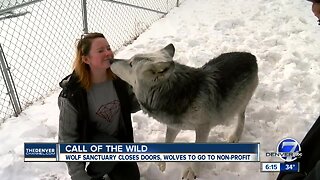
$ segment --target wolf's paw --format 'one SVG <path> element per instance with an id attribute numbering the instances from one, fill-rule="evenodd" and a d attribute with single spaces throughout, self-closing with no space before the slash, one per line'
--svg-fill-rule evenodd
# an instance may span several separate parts
<path id="1" fill-rule="evenodd" d="M 238 143 L 240 139 L 240 137 L 234 134 L 230 136 L 228 140 L 229 143 Z"/>
<path id="2" fill-rule="evenodd" d="M 184 172 L 182 178 L 183 179 L 188 180 L 192 180 L 197 178 L 197 174 L 195 173 L 191 167 L 188 167 Z"/>
<path id="3" fill-rule="evenodd" d="M 166 168 L 166 162 L 158 162 L 157 164 L 158 166 L 160 171 L 164 172 Z"/>

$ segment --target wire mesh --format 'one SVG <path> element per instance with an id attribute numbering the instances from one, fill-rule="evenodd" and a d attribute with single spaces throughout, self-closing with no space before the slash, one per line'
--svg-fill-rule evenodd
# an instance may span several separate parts
<path id="1" fill-rule="evenodd" d="M 10 7 L 14 7 L 14 6 L 28 2 L 32 2 L 34 0 L 2 0 L 0 3 L 0 9 L 5 9 Z"/>

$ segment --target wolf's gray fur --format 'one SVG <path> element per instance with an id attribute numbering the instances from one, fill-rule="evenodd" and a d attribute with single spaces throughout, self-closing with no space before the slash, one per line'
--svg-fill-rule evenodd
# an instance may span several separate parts
<path id="1" fill-rule="evenodd" d="M 181 129 L 196 130 L 196 142 L 206 142 L 211 128 L 217 125 L 229 123 L 234 116 L 238 116 L 238 122 L 235 130 L 229 138 L 228 142 L 238 142 L 241 136 L 243 130 L 245 118 L 245 109 L 257 86 L 258 82 L 258 69 L 255 56 L 249 53 L 243 52 L 235 52 L 223 54 L 211 60 L 200 68 L 190 67 L 173 61 L 173 58 L 175 50 L 173 45 L 169 44 L 164 48 L 153 53 L 138 54 L 127 60 L 123 60 L 115 59 L 111 67 L 112 71 L 122 79 L 126 81 L 132 86 L 134 91 L 143 111 L 155 119 L 167 125 L 166 142 L 173 142 Z M 198 173 L 197 167 L 189 168 L 185 176 L 196 176 Z"/>

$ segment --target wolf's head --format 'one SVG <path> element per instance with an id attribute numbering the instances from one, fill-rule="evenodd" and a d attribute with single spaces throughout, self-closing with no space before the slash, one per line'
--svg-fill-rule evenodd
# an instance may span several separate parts
<path id="1" fill-rule="evenodd" d="M 167 80 L 174 68 L 173 56 L 174 56 L 175 49 L 173 45 L 171 43 L 165 47 L 155 52 L 151 53 L 138 54 L 127 60 L 121 59 L 114 59 L 112 63 L 111 68 L 112 72 L 122 79 L 130 84 L 136 90 L 144 86 L 149 86 L 149 87 Z"/>

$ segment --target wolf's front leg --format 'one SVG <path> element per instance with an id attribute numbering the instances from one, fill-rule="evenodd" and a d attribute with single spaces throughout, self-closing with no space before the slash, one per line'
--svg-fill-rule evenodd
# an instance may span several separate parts
<path id="1" fill-rule="evenodd" d="M 200 170 L 200 161 L 199 163 L 197 162 L 193 163 L 192 163 L 191 167 L 188 167 L 188 168 L 184 170 L 182 177 L 182 179 L 190 180 L 195 179 L 197 178 Z"/>
<path id="2" fill-rule="evenodd" d="M 191 165 L 191 167 L 188 167 L 184 172 L 182 176 L 182 179 L 186 179 L 188 180 L 195 179 L 199 176 L 200 172 L 200 168 L 201 162 L 193 162 Z M 196 143 L 203 143 L 207 142 L 207 141 L 211 127 L 207 124 L 203 124 L 205 125 L 198 126 L 195 130 L 196 130 Z"/>
<path id="3" fill-rule="evenodd" d="M 242 134 L 244 128 L 245 118 L 245 110 L 243 111 L 242 112 L 238 114 L 238 119 L 237 126 L 235 130 L 231 135 L 228 140 L 231 143 L 238 143 Z"/>
<path id="4" fill-rule="evenodd" d="M 167 127 L 165 141 L 167 143 L 173 143 L 177 135 L 180 131 L 180 129 L 175 129 L 168 126 Z M 165 171 L 166 167 L 166 162 L 159 162 L 158 164 L 160 171 L 163 171 L 161 172 Z"/>

